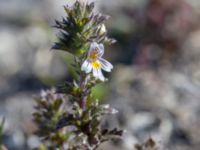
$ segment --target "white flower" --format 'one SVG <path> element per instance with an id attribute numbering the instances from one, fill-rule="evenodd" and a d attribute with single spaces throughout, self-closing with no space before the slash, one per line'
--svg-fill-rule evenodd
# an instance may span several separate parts
<path id="1" fill-rule="evenodd" d="M 103 44 L 97 44 L 96 42 L 92 42 L 90 48 L 88 52 L 87 58 L 83 63 L 81 67 L 81 70 L 87 72 L 85 73 L 89 73 L 92 72 L 94 77 L 103 81 L 105 80 L 105 78 L 102 73 L 101 69 L 102 69 L 107 72 L 111 72 L 112 68 L 113 70 L 113 65 L 104 59 L 102 57 L 104 53 L 104 48 Z"/>

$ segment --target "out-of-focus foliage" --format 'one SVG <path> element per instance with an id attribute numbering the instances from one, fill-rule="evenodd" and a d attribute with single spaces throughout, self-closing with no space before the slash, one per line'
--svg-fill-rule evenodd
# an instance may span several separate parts
<path id="1" fill-rule="evenodd" d="M 151 138 L 150 137 L 147 141 L 141 144 L 135 144 L 134 148 L 135 146 L 135 150 L 159 150 L 159 149 L 155 141 Z"/>
<path id="2" fill-rule="evenodd" d="M 46 142 L 46 140 L 51 141 L 45 145 L 50 148 L 48 149 L 54 149 L 58 147 L 60 146 L 58 145 L 63 145 L 63 143 L 67 140 L 67 136 L 64 134 L 62 134 L 62 131 L 58 131 L 56 128 L 58 122 L 62 117 L 67 115 L 65 111 L 66 111 L 66 105 L 67 99 L 64 95 L 55 93 L 55 90 L 51 89 L 53 90 L 42 91 L 40 97 L 36 97 L 35 99 L 37 103 L 36 107 L 35 108 L 37 111 L 33 114 L 34 118 L 34 120 L 39 126 L 38 125 L 38 130 L 36 134 L 43 138 Z"/>

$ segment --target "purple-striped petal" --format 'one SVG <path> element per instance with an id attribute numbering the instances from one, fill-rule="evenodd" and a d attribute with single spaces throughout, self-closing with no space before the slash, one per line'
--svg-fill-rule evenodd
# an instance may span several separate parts
<path id="1" fill-rule="evenodd" d="M 102 73 L 101 69 L 93 69 L 93 76 L 96 78 L 101 80 L 102 81 L 106 80 L 105 79 Z"/>
<path id="2" fill-rule="evenodd" d="M 103 71 L 104 70 L 108 72 L 111 72 L 112 68 L 113 70 L 113 65 L 109 62 L 102 58 L 100 58 L 99 60 L 101 63 Z"/>
<path id="3" fill-rule="evenodd" d="M 104 45 L 102 43 L 98 45 L 99 52 L 98 53 L 98 57 L 102 57 L 104 53 Z"/>
<path id="4" fill-rule="evenodd" d="M 89 53 L 93 52 L 95 49 L 96 48 L 98 48 L 98 44 L 96 42 L 92 42 L 90 46 Z"/>
<path id="5" fill-rule="evenodd" d="M 81 67 L 81 70 L 86 72 L 87 73 L 91 72 L 92 68 L 92 67 L 89 61 L 87 60 L 85 60 Z"/>

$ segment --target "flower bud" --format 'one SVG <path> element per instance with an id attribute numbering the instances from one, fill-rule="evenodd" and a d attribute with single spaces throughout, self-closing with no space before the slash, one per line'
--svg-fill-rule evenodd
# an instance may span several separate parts
<path id="1" fill-rule="evenodd" d="M 99 27 L 100 29 L 100 35 L 101 35 L 107 32 L 106 28 L 104 24 L 103 24 Z"/>

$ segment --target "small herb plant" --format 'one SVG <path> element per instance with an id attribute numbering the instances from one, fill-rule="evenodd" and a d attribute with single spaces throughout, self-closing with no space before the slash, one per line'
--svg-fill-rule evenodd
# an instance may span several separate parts
<path id="1" fill-rule="evenodd" d="M 94 2 L 88 3 L 77 0 L 72 6 L 63 6 L 67 15 L 60 21 L 56 21 L 55 28 L 59 29 L 58 42 L 56 42 L 52 48 L 54 50 L 62 50 L 67 52 L 66 55 L 73 55 L 74 61 L 72 65 L 78 77 L 72 81 L 67 81 L 61 85 L 58 86 L 54 89 L 42 91 L 40 96 L 35 98 L 36 103 L 35 110 L 36 110 L 33 114 L 34 120 L 38 127 L 37 133 L 42 140 L 42 145 L 37 149 L 44 150 L 95 150 L 104 142 L 116 137 L 120 137 L 122 135 L 123 131 L 116 128 L 112 129 L 102 129 L 101 124 L 104 116 L 108 114 L 116 114 L 118 111 L 106 104 L 100 104 L 99 102 L 91 93 L 92 88 L 98 84 L 107 81 L 102 72 L 102 71 L 111 72 L 113 68 L 113 64 L 102 58 L 105 50 L 104 45 L 114 44 L 115 40 L 107 37 L 107 32 L 104 23 L 110 17 L 94 12 Z"/>

